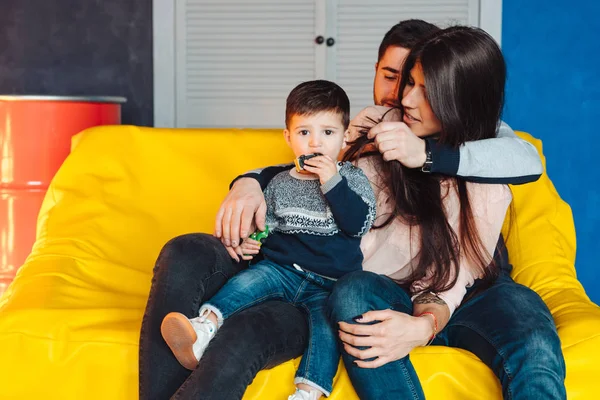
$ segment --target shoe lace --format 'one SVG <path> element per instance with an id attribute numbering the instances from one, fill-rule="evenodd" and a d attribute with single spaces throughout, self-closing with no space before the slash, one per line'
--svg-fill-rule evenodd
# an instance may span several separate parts
<path id="1" fill-rule="evenodd" d="M 208 318 L 208 314 L 209 316 L 211 312 L 209 309 L 203 308 L 200 313 L 199 317 L 191 319 L 190 321 L 192 325 L 196 331 L 200 331 L 212 334 L 215 328 L 214 324 Z"/>
<path id="2" fill-rule="evenodd" d="M 200 321 L 203 322 L 207 319 L 211 312 L 211 310 L 203 307 L 200 311 L 199 316 Z"/>

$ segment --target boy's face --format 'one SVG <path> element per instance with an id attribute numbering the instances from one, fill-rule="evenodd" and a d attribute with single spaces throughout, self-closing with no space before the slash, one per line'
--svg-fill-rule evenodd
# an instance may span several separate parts
<path id="1" fill-rule="evenodd" d="M 400 75 L 404 62 L 410 51 L 406 48 L 395 46 L 389 46 L 386 50 L 381 59 L 376 63 L 375 68 L 376 71 L 374 81 L 373 95 L 375 105 L 394 107 L 399 106 L 398 93 L 400 81 Z"/>
<path id="2" fill-rule="evenodd" d="M 344 144 L 347 133 L 342 123 L 342 115 L 334 112 L 320 112 L 312 115 L 300 115 L 296 114 L 292 116 L 288 128 L 284 130 L 284 136 L 289 145 L 294 153 L 296 158 L 300 156 L 315 153 L 321 153 L 328 156 L 333 160 L 337 160 L 339 154 Z"/>

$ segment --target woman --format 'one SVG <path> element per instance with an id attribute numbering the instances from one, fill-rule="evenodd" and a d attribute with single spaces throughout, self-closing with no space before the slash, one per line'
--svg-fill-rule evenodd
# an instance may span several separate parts
<path id="1" fill-rule="evenodd" d="M 365 253 L 364 270 L 345 275 L 336 284 L 330 299 L 332 322 L 339 325 L 339 338 L 344 349 L 342 359 L 360 399 L 424 399 L 424 393 L 407 354 L 414 348 L 432 343 L 466 349 L 474 353 L 492 369 L 501 381 L 505 398 L 562 399 L 566 397 L 564 385 L 565 368 L 558 337 L 550 313 L 537 295 L 525 287 L 516 284 L 504 273 L 495 281 L 500 271 L 491 261 L 493 248 L 500 231 L 509 197 L 504 186 L 465 183 L 462 179 L 420 174 L 404 167 L 392 158 L 397 145 L 392 130 L 407 127 L 419 137 L 437 136 L 439 143 L 458 146 L 467 141 L 494 137 L 504 99 L 505 65 L 501 52 L 492 38 L 481 29 L 453 26 L 436 33 L 413 48 L 403 67 L 401 89 L 401 113 L 403 122 L 384 122 L 369 131 L 368 137 L 360 137 L 345 155 L 350 158 L 360 154 L 371 140 L 383 156 L 363 158 L 358 162 L 365 171 L 371 171 L 381 188 L 378 199 L 379 231 L 370 236 L 374 244 L 364 243 L 367 249 L 382 245 L 387 249 L 394 248 L 394 252 L 380 253 L 374 264 Z M 536 308 L 523 307 L 523 299 Z"/>
<path id="2" fill-rule="evenodd" d="M 198 368 L 191 374 L 180 367 L 160 338 L 158 327 L 166 312 L 176 310 L 191 316 L 203 299 L 211 296 L 226 279 L 244 267 L 232 262 L 218 241 L 205 235 L 178 237 L 165 246 L 157 263 L 140 342 L 140 398 L 167 398 L 179 388 L 175 397 L 194 397 L 222 399 L 239 398 L 258 370 L 301 354 L 306 336 L 306 327 L 297 322 L 304 318 L 295 308 L 277 303 L 265 304 L 238 315 L 237 321 L 222 329 L 215 339 L 214 346 L 218 351 L 207 350 Z M 547 388 L 556 388 L 556 398 L 561 398 L 564 369 L 557 336 L 546 307 L 535 293 L 514 283 L 505 272 L 489 289 L 465 301 L 452 317 L 446 329 L 435 338 L 436 342 L 469 349 L 493 368 L 502 381 L 505 397 L 530 397 L 521 387 L 525 378 L 529 379 L 532 389 L 544 394 Z M 425 344 L 432 336 L 434 316 L 411 317 L 408 308 L 399 313 L 393 306 L 404 304 L 406 292 L 396 292 L 399 287 L 392 280 L 381 301 L 370 304 L 369 287 L 381 287 L 378 275 L 370 274 L 364 281 L 351 276 L 340 282 L 332 302 L 334 321 L 346 321 L 344 341 L 350 345 L 372 347 L 370 353 L 344 354 L 350 375 L 361 398 L 399 398 L 405 387 L 404 383 L 392 393 L 387 390 L 398 378 L 398 363 L 415 376 L 406 355 L 412 346 Z M 355 323 L 352 318 L 364 313 L 363 323 L 372 317 L 383 322 L 373 325 L 378 327 L 399 324 L 392 332 L 402 332 L 402 339 L 370 332 L 363 343 L 354 342 L 359 338 L 353 330 L 366 327 Z M 441 305 L 438 297 L 426 295 L 415 301 L 419 310 L 433 313 L 440 327 L 449 316 L 448 302 Z M 395 142 L 384 138 L 407 128 L 405 124 L 388 122 L 373 129 L 370 134 L 380 136 L 379 143 Z M 415 119 L 422 124 L 439 121 L 442 129 L 448 121 L 447 114 L 440 115 L 434 102 L 432 118 L 408 110 L 407 123 Z M 447 102 L 447 92 L 437 91 L 443 87 L 438 81 L 432 81 L 426 67 L 428 95 Z M 473 111 L 474 121 L 485 127 L 481 136 L 469 136 L 475 138 L 490 137 L 491 117 Z M 538 373 L 538 359 L 529 357 L 533 354 L 547 356 L 546 365 L 551 373 Z M 373 357 L 375 350 L 377 370 L 368 362 L 355 368 L 350 363 L 356 359 Z M 380 145 L 378 149 L 388 161 L 394 157 L 394 149 Z M 502 319 L 512 321 L 513 336 L 504 334 Z M 480 335 L 488 326 L 495 335 L 491 344 Z M 357 298 L 355 306 L 340 299 L 345 292 Z M 493 272 L 480 264 L 473 269 L 475 275 Z M 457 96 L 453 101 L 465 108 L 466 97 Z M 387 308 L 393 310 L 373 315 L 366 311 Z M 463 126 L 472 128 L 472 119 L 467 115 Z M 416 395 L 422 395 L 419 385 L 412 379 Z M 393 276 L 406 286 L 407 276 Z M 225 215 L 224 220 L 236 220 L 240 215 Z M 461 287 L 441 281 L 441 292 L 446 286 Z M 451 329 L 454 333 L 452 342 L 445 336 Z M 520 365 L 519 373 L 515 375 L 511 365 Z M 503 346 L 500 354 L 509 354 L 506 359 L 498 355 L 498 346 Z M 457 280 L 464 283 L 470 280 L 459 274 Z M 467 87 L 472 81 L 453 81 Z M 533 352 L 519 351 L 535 345 Z M 258 184 L 245 181 L 242 185 L 253 186 Z M 494 103 L 497 118 L 500 108 Z M 423 281 L 416 275 L 408 278 Z M 454 280 L 454 276 L 450 273 L 445 277 Z M 239 189 L 248 192 L 256 189 Z M 376 235 L 386 230 L 374 231 Z M 399 295 L 402 301 L 394 301 Z M 355 351 L 345 346 L 348 352 Z M 462 42 L 454 42 L 460 47 Z M 390 351 L 399 348 L 400 352 Z"/>

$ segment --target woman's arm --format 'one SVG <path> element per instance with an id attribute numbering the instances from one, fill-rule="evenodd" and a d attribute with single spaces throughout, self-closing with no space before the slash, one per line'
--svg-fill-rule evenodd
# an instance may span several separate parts
<path id="1" fill-rule="evenodd" d="M 413 301 L 413 316 L 431 319 L 431 323 L 432 331 L 428 338 L 429 340 L 435 335 L 443 330 L 449 321 L 451 314 L 450 309 L 444 300 L 432 293 L 423 293 L 415 298 Z M 434 317 L 431 316 L 427 313 L 432 313 Z"/>
<path id="2" fill-rule="evenodd" d="M 413 316 L 400 312 L 392 310 L 371 311 L 363 314 L 361 319 L 356 319 L 361 325 L 340 322 L 340 338 L 344 344 L 344 348 L 347 353 L 359 359 L 355 363 L 362 368 L 376 368 L 390 362 L 403 358 L 416 347 L 427 345 L 435 335 L 445 328 L 450 318 L 450 310 L 443 300 L 433 294 L 427 293 L 417 297 L 414 302 Z M 371 325 L 362 325 L 373 321 L 380 321 Z M 363 350 L 357 349 L 358 346 L 369 346 Z M 371 358 L 376 358 L 370 361 L 363 361 Z M 433 313 L 435 318 L 428 314 Z"/>
<path id="3" fill-rule="evenodd" d="M 403 358 L 415 347 L 427 345 L 433 333 L 433 325 L 429 317 L 417 317 L 393 310 L 386 310 L 370 311 L 365 313 L 359 318 L 354 319 L 361 324 L 351 324 L 344 322 L 339 323 L 340 332 L 339 336 L 344 345 L 344 350 L 349 354 L 357 358 L 356 365 L 362 368 L 377 368 L 390 362 Z M 355 347 L 368 347 L 362 350 Z M 377 322 L 370 325 L 364 325 L 372 322 Z M 369 361 L 364 360 L 375 358 Z"/>

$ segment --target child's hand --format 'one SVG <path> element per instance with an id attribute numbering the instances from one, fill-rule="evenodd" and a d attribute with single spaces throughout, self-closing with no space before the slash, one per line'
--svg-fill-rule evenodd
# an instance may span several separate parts
<path id="1" fill-rule="evenodd" d="M 242 259 L 247 260 L 251 260 L 254 255 L 258 254 L 260 250 L 261 244 L 260 242 L 249 238 L 245 238 L 243 242 L 239 247 L 241 251 Z"/>
<path id="2" fill-rule="evenodd" d="M 240 262 L 240 257 L 238 253 L 239 249 L 239 245 L 238 247 L 226 246 L 224 246 L 227 251 L 232 259 L 236 261 L 236 262 Z"/>
<path id="3" fill-rule="evenodd" d="M 250 249 L 244 250 L 244 246 L 245 242 L 249 240 L 255 242 L 257 242 L 251 239 L 245 239 L 242 245 L 234 247 L 230 246 L 224 246 L 231 257 L 231 258 L 238 262 L 242 260 L 251 260 L 253 257 L 252 253 L 257 255 L 258 251 L 254 252 L 254 250 Z"/>
<path id="4" fill-rule="evenodd" d="M 305 161 L 304 162 L 304 169 L 319 176 L 320 183 L 323 184 L 325 183 L 335 175 L 338 173 L 336 163 L 337 162 L 333 160 L 328 156 L 324 155 L 322 156 L 318 156 Z"/>

